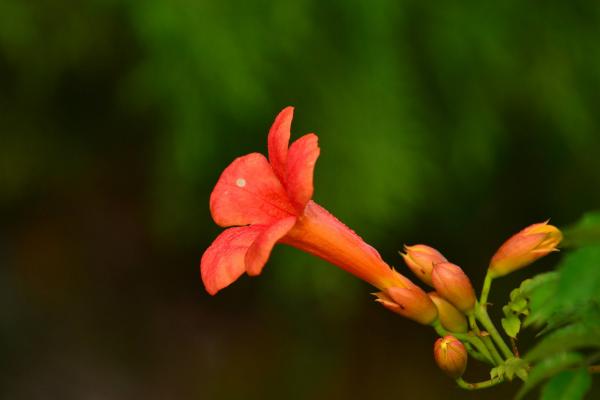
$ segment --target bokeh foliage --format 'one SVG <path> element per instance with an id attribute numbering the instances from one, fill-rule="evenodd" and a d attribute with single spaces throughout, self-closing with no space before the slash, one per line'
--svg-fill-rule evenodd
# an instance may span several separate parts
<path id="1" fill-rule="evenodd" d="M 305 350 L 275 355 L 287 359 L 290 373 L 268 371 L 283 384 L 270 387 L 259 378 L 246 398 L 261 398 L 284 394 L 295 378 L 310 382 L 299 396 L 317 398 L 331 393 L 349 396 L 361 393 L 349 383 L 362 365 L 349 363 L 354 342 L 361 343 L 375 333 L 361 330 L 334 349 L 334 331 L 381 310 L 369 305 L 366 286 L 316 260 L 289 249 L 277 249 L 263 276 L 219 300 L 203 298 L 196 268 L 201 253 L 218 232 L 207 211 L 208 194 L 223 168 L 236 156 L 266 149 L 266 132 L 275 114 L 288 103 L 296 106 L 295 135 L 314 130 L 319 135 L 322 154 L 317 166 L 315 198 L 378 248 L 391 264 L 400 264 L 396 252 L 405 243 L 426 242 L 439 248 L 451 259 L 458 259 L 477 285 L 496 246 L 510 233 L 551 216 L 557 226 L 574 222 L 583 212 L 600 206 L 600 97 L 600 4 L 591 1 L 505 2 L 331 1 L 304 0 L 291 2 L 89 0 L 85 1 L 3 0 L 0 4 L 0 204 L 3 229 L 0 262 L 9 266 L 3 280 L 6 365 L 22 357 L 21 366 L 38 361 L 39 349 L 80 340 L 82 349 L 103 349 L 119 342 L 124 348 L 107 361 L 137 372 L 135 358 L 150 348 L 133 340 L 174 309 L 184 322 L 201 307 L 203 319 L 223 328 L 244 314 L 251 318 L 262 312 L 267 327 L 279 318 L 295 336 L 287 342 Z M 229 357 L 224 343 L 211 358 L 191 339 L 180 341 L 198 353 L 186 362 L 212 379 L 199 379 L 205 391 L 215 394 L 224 382 L 216 378 L 235 363 L 212 364 L 207 359 Z M 400 391 L 391 382 L 403 373 L 399 362 L 382 363 L 365 382 L 364 391 L 384 395 Z M 26 352 L 20 339 L 25 328 L 39 323 L 55 335 Z M 401 328 L 384 327 L 397 341 L 423 331 L 394 320 Z M 207 343 L 224 333 L 200 321 Z M 87 343 L 100 326 L 116 327 L 111 340 L 102 335 Z M 309 327 L 318 323 L 332 330 L 317 336 Z M 16 391 L 29 377 L 24 371 L 15 382 Z M 58 329 L 64 317 L 71 337 Z M 201 389 L 181 388 L 183 398 Z M 171 388 L 188 382 L 171 377 Z M 403 384 L 421 395 L 408 378 Z M 317 356 L 323 367 L 310 369 Z M 373 347 L 367 354 L 389 354 Z M 417 355 L 428 357 L 429 348 Z"/>

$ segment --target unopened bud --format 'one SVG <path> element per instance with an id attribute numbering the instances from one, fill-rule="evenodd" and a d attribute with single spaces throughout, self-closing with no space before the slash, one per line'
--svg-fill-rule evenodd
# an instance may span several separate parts
<path id="1" fill-rule="evenodd" d="M 465 333 L 468 331 L 468 321 L 464 314 L 461 312 L 449 302 L 435 292 L 429 292 L 428 295 L 437 307 L 438 311 L 438 317 L 443 327 L 450 332 Z"/>
<path id="2" fill-rule="evenodd" d="M 433 284 L 438 294 L 447 300 L 464 313 L 468 313 L 474 308 L 476 301 L 475 292 L 468 277 L 459 266 L 448 262 L 435 264 L 432 274 L 432 278 Z"/>
<path id="3" fill-rule="evenodd" d="M 536 260 L 554 251 L 557 251 L 557 246 L 562 239 L 562 234 L 559 229 L 552 225 L 548 225 L 547 222 L 530 225 L 508 239 L 496 252 L 492 258 L 488 271 L 492 277 L 499 277 L 524 267 L 532 263 Z"/>
<path id="4" fill-rule="evenodd" d="M 408 246 L 404 246 L 405 253 L 401 253 L 407 265 L 416 276 L 429 286 L 433 286 L 431 276 L 433 265 L 442 262 L 446 262 L 447 260 L 442 254 L 432 247 L 426 245 L 418 244 L 419 245 Z"/>
<path id="5" fill-rule="evenodd" d="M 463 343 L 454 337 L 449 335 L 442 338 L 437 339 L 434 345 L 434 357 L 437 364 L 446 374 L 455 379 L 456 379 L 462 376 L 466 369 L 468 356 L 467 351 Z"/>
<path id="6" fill-rule="evenodd" d="M 387 289 L 387 292 L 382 292 L 374 293 L 377 297 L 376 301 L 380 303 L 385 307 L 394 312 L 424 325 L 431 325 L 437 318 L 438 313 L 436 306 L 423 290 L 413 284 L 411 287 L 405 288 L 392 287 Z"/>

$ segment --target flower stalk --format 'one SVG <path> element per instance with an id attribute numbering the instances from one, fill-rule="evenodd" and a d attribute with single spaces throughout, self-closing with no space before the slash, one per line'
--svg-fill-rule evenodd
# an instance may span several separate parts
<path id="1" fill-rule="evenodd" d="M 475 308 L 475 314 L 477 318 L 488 332 L 506 359 L 514 357 L 514 356 L 507 344 L 504 341 L 490 318 L 485 307 L 481 304 L 477 304 Z"/>
<path id="2" fill-rule="evenodd" d="M 487 307 L 488 298 L 493 278 L 491 274 L 488 272 L 485 276 L 480 299 L 479 303 L 485 307 Z"/>
<path id="3" fill-rule="evenodd" d="M 462 388 L 468 390 L 476 390 L 488 388 L 492 387 L 501 383 L 504 381 L 503 377 L 495 377 L 497 378 L 490 379 L 485 381 L 473 383 L 466 382 L 461 378 L 456 379 L 457 384 Z"/>

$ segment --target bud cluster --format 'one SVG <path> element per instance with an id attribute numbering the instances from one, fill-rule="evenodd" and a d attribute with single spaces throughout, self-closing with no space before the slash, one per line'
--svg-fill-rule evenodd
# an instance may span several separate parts
<path id="1" fill-rule="evenodd" d="M 433 325 L 442 337 L 434 343 L 434 355 L 437 365 L 448 375 L 459 380 L 466 368 L 468 355 L 467 349 L 461 340 L 465 340 L 478 347 L 476 342 L 471 343 L 472 334 L 484 336 L 489 335 L 486 331 L 479 331 L 475 318 L 479 319 L 482 306 L 484 310 L 491 280 L 527 266 L 536 260 L 556 250 L 562 238 L 562 234 L 557 228 L 545 222 L 529 226 L 507 240 L 496 252 L 490 262 L 481 300 L 483 306 L 479 305 L 474 289 L 469 278 L 459 266 L 451 262 L 439 251 L 429 246 L 422 244 L 406 246 L 401 254 L 408 268 L 425 284 L 436 290 L 427 293 L 407 279 L 403 281 L 404 287 L 391 286 L 375 294 L 376 300 L 391 311 L 425 325 Z M 477 349 L 485 352 L 485 346 Z M 506 350 L 503 354 L 509 355 L 510 351 Z M 495 328 L 488 330 L 494 334 Z M 470 327 L 474 330 L 469 332 Z"/>
<path id="2" fill-rule="evenodd" d="M 440 252 L 429 246 L 420 244 L 412 246 L 405 246 L 405 251 L 402 255 L 407 265 L 418 278 L 431 287 L 435 288 L 439 298 L 444 300 L 452 306 L 464 313 L 469 313 L 475 305 L 476 301 L 474 290 L 469 279 L 459 266 L 449 262 Z"/>

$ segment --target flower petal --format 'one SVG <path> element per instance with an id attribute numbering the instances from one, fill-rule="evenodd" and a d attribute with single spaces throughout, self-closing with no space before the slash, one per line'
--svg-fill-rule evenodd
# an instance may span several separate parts
<path id="1" fill-rule="evenodd" d="M 245 256 L 248 249 L 265 228 L 264 224 L 256 226 L 238 227 L 230 228 L 222 232 L 213 242 L 203 255 L 201 261 L 201 276 L 207 292 L 213 295 L 239 278 L 245 271 Z"/>
<path id="2" fill-rule="evenodd" d="M 270 129 L 268 136 L 268 150 L 269 160 L 278 178 L 283 182 L 285 178 L 285 168 L 287 157 L 291 125 L 293 117 L 294 107 L 288 106 L 279 113 Z"/>
<path id="3" fill-rule="evenodd" d="M 297 214 L 289 201 L 287 193 L 264 156 L 257 152 L 235 159 L 224 171 L 218 181 L 210 197 L 210 208 L 213 219 L 219 225 L 224 227 L 237 225 L 260 224 L 270 225 L 274 221 Z"/>
<path id="4" fill-rule="evenodd" d="M 276 222 L 267 228 L 259 235 L 251 246 L 246 254 L 245 259 L 246 270 L 249 275 L 259 275 L 267 261 L 274 245 L 292 229 L 296 222 L 296 217 L 289 217 Z"/>
<path id="5" fill-rule="evenodd" d="M 321 151 L 318 146 L 318 137 L 312 133 L 304 136 L 295 141 L 290 147 L 287 160 L 285 185 L 291 202 L 299 213 L 303 211 L 308 201 L 311 200 L 313 193 L 313 179 L 314 167 Z"/>

